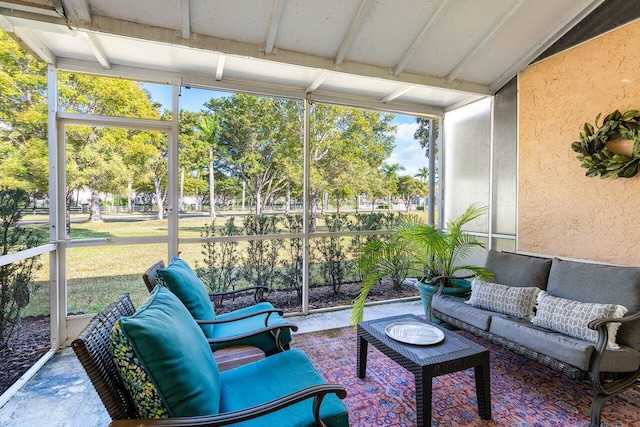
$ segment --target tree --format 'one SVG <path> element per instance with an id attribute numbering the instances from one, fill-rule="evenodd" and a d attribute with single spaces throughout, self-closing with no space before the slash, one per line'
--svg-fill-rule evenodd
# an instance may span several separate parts
<path id="1" fill-rule="evenodd" d="M 210 215 L 212 219 L 216 219 L 215 206 L 215 175 L 214 164 L 217 154 L 220 150 L 219 142 L 220 128 L 219 121 L 216 115 L 204 116 L 198 126 L 199 136 L 203 143 L 207 145 L 209 151 L 208 156 L 209 162 L 208 166 L 209 172 L 209 187 Z"/>
<path id="2" fill-rule="evenodd" d="M 417 171 L 419 172 L 413 176 L 417 178 L 418 178 L 423 182 L 427 182 L 427 181 L 429 177 L 429 169 L 426 167 L 422 167 Z"/>
<path id="3" fill-rule="evenodd" d="M 47 143 L 46 64 L 39 61 L 23 49 L 5 33 L 0 30 L 0 160 L 0 185 L 9 188 L 20 188 L 32 193 L 46 193 L 48 189 L 48 148 Z"/>
<path id="4" fill-rule="evenodd" d="M 132 176 L 132 186 L 140 193 L 152 194 L 157 207 L 157 219 L 163 219 L 164 205 L 166 198 L 167 176 L 168 172 L 167 153 L 168 146 L 166 134 L 154 131 L 137 131 L 132 134 L 123 148 L 125 160 Z M 162 116 L 165 118 L 170 116 L 167 112 Z"/>
<path id="5" fill-rule="evenodd" d="M 101 221 L 98 192 L 122 192 L 125 185 L 131 178 L 127 171 L 131 169 L 125 163 L 124 150 L 133 135 L 151 136 L 151 132 L 128 131 L 120 129 L 102 128 L 82 126 L 67 127 L 67 213 L 72 201 L 73 190 L 87 187 L 92 191 L 91 220 Z M 152 103 L 140 83 L 127 80 L 68 73 L 59 73 L 59 110 L 94 115 L 106 115 L 124 117 L 159 119 L 158 105 Z M 161 202 L 158 208 L 161 212 Z"/>
<path id="6" fill-rule="evenodd" d="M 381 168 L 382 173 L 387 180 L 388 190 L 388 198 L 387 209 L 391 209 L 392 205 L 391 199 L 391 195 L 397 193 L 397 183 L 398 181 L 397 172 L 406 169 L 398 163 L 390 164 L 384 163 Z"/>
<path id="7" fill-rule="evenodd" d="M 217 115 L 220 126 L 219 143 L 225 154 L 220 159 L 222 166 L 233 176 L 245 181 L 250 196 L 254 201 L 256 215 L 261 215 L 267 201 L 284 190 L 290 178 L 287 158 L 293 156 L 302 159 L 297 153 L 301 153 L 300 132 L 294 125 L 299 108 L 295 101 L 260 97 L 242 94 L 235 94 L 230 97 L 211 100 L 204 105 Z"/>
<path id="8" fill-rule="evenodd" d="M 21 310 L 27 306 L 34 286 L 33 282 L 35 273 L 41 266 L 38 257 L 32 257 L 20 261 L 16 261 L 0 267 L 0 349 L 5 348 L 19 325 Z M 14 189 L 0 188 L 0 252 L 2 256 L 32 248 L 37 247 L 40 242 L 34 229 L 28 229 L 20 226 L 20 221 L 26 211 L 34 206 L 29 193 L 22 189 Z"/>
<path id="9" fill-rule="evenodd" d="M 390 124 L 394 115 L 347 107 L 324 104 L 315 104 L 312 109 L 311 138 L 310 144 L 311 154 L 311 174 L 309 194 L 311 231 L 315 231 L 317 212 L 317 201 L 322 193 L 332 193 L 338 200 L 353 196 L 367 190 L 369 179 L 390 154 L 393 148 L 393 141 L 396 128 Z"/>
<path id="10" fill-rule="evenodd" d="M 401 196 L 405 205 L 406 211 L 409 212 L 411 205 L 412 199 L 416 198 L 428 193 L 428 185 L 425 183 L 417 179 L 410 176 L 400 176 L 398 179 L 398 192 Z"/>
<path id="11" fill-rule="evenodd" d="M 429 139 L 431 128 L 430 124 L 433 120 L 417 117 L 416 122 L 418 123 L 418 127 L 414 134 L 414 139 L 418 141 L 423 149 L 425 150 L 425 155 L 428 160 L 430 155 L 429 148 Z M 433 119 L 435 134 L 436 139 L 439 134 L 438 120 Z"/>

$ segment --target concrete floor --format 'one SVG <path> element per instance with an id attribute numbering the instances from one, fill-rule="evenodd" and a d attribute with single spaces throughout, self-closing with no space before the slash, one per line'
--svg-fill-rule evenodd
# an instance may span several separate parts
<path id="1" fill-rule="evenodd" d="M 107 426 L 111 420 L 98 396 L 71 348 L 65 348 L 56 353 L 0 410 L 0 426 L 13 427 L 52 426 Z M 290 321 L 299 327 L 298 334 L 346 326 L 350 324 L 350 309 L 303 316 L 289 317 Z M 424 314 L 421 301 L 414 301 L 376 305 L 365 308 L 365 320 L 402 314 Z"/>

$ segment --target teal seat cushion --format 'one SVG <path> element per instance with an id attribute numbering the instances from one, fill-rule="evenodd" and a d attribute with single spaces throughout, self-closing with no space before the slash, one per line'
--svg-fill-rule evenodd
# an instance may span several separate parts
<path id="1" fill-rule="evenodd" d="M 170 290 L 157 285 L 150 295 L 149 299 L 134 315 L 118 319 L 111 335 L 110 345 L 115 364 L 133 398 L 140 416 L 144 418 L 154 418 L 205 415 L 214 415 L 220 412 L 220 375 L 208 343 L 194 319 L 179 299 Z"/>
<path id="2" fill-rule="evenodd" d="M 317 371 L 303 352 L 295 348 L 269 357 L 256 362 L 223 372 L 220 375 L 222 397 L 220 403 L 220 412 L 229 412 L 260 404 L 313 385 L 325 384 L 326 382 Z M 233 425 L 247 427 L 253 426 L 257 427 L 272 426 L 285 427 L 316 426 L 312 410 L 312 398 L 286 408 L 256 419 Z M 341 400 L 334 394 L 328 394 L 322 402 L 320 412 L 322 420 L 330 427 L 349 427 L 347 410 Z"/>
<path id="3" fill-rule="evenodd" d="M 194 319 L 201 320 L 211 320 L 215 319 L 215 312 L 207 291 L 204 285 L 191 268 L 185 261 L 177 257 L 173 257 L 166 268 L 159 269 L 158 273 L 165 283 L 168 288 L 178 297 L 187 308 Z M 207 338 L 212 338 L 214 335 L 214 325 L 199 325 Z"/>
<path id="4" fill-rule="evenodd" d="M 265 327 L 265 321 L 266 313 L 227 323 L 221 323 L 217 325 L 211 338 L 221 338 L 257 330 Z M 259 348 L 267 354 L 277 351 L 277 347 L 273 337 L 268 331 L 260 334 L 238 340 L 231 341 L 223 344 L 211 344 L 211 347 L 214 351 L 227 346 L 240 344 L 253 346 Z M 263 302 L 252 306 L 239 309 L 229 313 L 222 314 L 217 316 L 217 320 L 223 320 L 229 317 L 234 317 L 274 308 L 269 302 Z M 273 312 L 269 318 L 268 326 L 288 323 L 284 319 Z M 291 340 L 291 333 L 289 328 L 282 329 L 281 341 L 283 345 L 287 345 Z"/>

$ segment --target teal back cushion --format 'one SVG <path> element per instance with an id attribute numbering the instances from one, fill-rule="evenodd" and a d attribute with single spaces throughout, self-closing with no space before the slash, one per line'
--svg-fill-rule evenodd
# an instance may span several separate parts
<path id="1" fill-rule="evenodd" d="M 173 257 L 166 268 L 159 269 L 158 273 L 165 283 L 168 288 L 180 299 L 190 312 L 194 319 L 201 320 L 211 320 L 215 319 L 215 312 L 205 286 L 188 264 L 183 260 L 177 257 Z M 214 325 L 200 325 L 205 335 L 209 338 L 213 338 Z"/>
<path id="2" fill-rule="evenodd" d="M 189 312 L 174 294 L 162 286 L 156 286 L 146 303 L 133 316 L 121 318 L 114 327 L 110 342 L 114 361 L 133 399 L 140 416 L 146 418 L 212 415 L 220 412 L 220 375 L 208 343 L 197 324 Z"/>

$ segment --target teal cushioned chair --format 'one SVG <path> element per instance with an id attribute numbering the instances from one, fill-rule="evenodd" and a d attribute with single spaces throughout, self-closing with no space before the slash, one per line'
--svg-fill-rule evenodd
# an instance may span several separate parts
<path id="1" fill-rule="evenodd" d="M 112 426 L 171 425 L 297 426 L 348 427 L 348 414 L 340 399 L 347 395 L 343 387 L 326 383 L 301 350 L 291 350 L 227 371 L 219 373 L 206 339 L 189 312 L 175 295 L 164 287 L 158 286 L 151 294 L 149 300 L 134 315 L 122 318 L 114 325 L 110 345 L 115 363 L 141 417 L 168 416 L 168 419 L 144 419 L 113 421 Z"/>
<path id="2" fill-rule="evenodd" d="M 235 345 L 247 345 L 259 348 L 269 355 L 288 349 L 291 338 L 291 330 L 296 331 L 297 327 L 283 319 L 281 310 L 275 309 L 269 302 L 263 302 L 228 313 L 216 315 L 214 305 L 203 283 L 187 263 L 178 257 L 174 257 L 167 267 L 156 268 L 157 264 L 152 267 L 165 285 L 182 301 L 199 324 L 208 340 L 213 351 Z M 148 269 L 145 281 L 154 281 Z"/>

